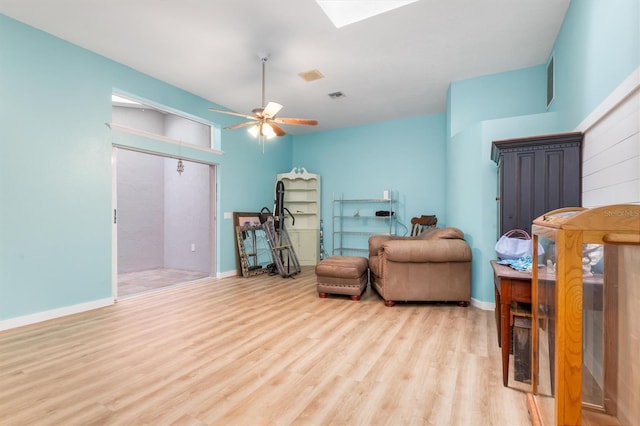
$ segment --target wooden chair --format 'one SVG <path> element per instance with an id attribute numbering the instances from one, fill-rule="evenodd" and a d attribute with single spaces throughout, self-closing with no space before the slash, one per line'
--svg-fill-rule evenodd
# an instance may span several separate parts
<path id="1" fill-rule="evenodd" d="M 422 233 L 425 229 L 432 228 L 436 227 L 437 223 L 437 219 L 436 215 L 423 215 L 419 217 L 413 217 L 411 220 L 412 229 L 411 227 L 411 236 L 416 236 Z"/>

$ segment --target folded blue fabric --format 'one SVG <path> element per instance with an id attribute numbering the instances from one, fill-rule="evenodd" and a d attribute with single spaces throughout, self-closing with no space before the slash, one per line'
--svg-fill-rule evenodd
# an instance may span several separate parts
<path id="1" fill-rule="evenodd" d="M 496 263 L 503 265 L 507 265 L 516 270 L 524 272 L 531 272 L 532 266 L 532 256 L 524 256 L 516 259 L 506 259 L 500 260 Z"/>

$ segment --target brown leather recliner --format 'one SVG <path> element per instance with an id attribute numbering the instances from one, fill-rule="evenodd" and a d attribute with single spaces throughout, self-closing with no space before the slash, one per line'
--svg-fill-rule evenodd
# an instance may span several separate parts
<path id="1" fill-rule="evenodd" d="M 373 236 L 369 238 L 369 257 L 370 279 L 372 286 L 384 300 L 386 306 L 393 306 L 395 301 L 454 301 L 465 307 L 469 304 L 471 296 L 471 267 L 472 253 L 462 231 L 457 228 L 449 227 L 428 229 L 418 236 L 410 237 L 388 236 Z"/>

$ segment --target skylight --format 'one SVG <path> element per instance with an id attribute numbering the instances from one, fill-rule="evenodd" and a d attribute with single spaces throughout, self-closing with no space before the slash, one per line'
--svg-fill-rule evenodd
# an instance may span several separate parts
<path id="1" fill-rule="evenodd" d="M 415 2 L 419 0 L 315 0 L 336 27 L 339 28 L 401 7 Z"/>

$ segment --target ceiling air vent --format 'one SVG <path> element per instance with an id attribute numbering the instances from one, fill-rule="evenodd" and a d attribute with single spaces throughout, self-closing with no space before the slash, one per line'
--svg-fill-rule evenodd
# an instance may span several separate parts
<path id="1" fill-rule="evenodd" d="M 304 80 L 307 82 L 309 82 L 320 79 L 324 78 L 324 76 L 321 72 L 316 69 L 308 71 L 299 73 L 298 75 Z"/>
<path id="2" fill-rule="evenodd" d="M 328 96 L 332 99 L 337 99 L 342 98 L 346 96 L 343 92 L 339 91 L 337 91 L 335 92 L 329 93 Z"/>

